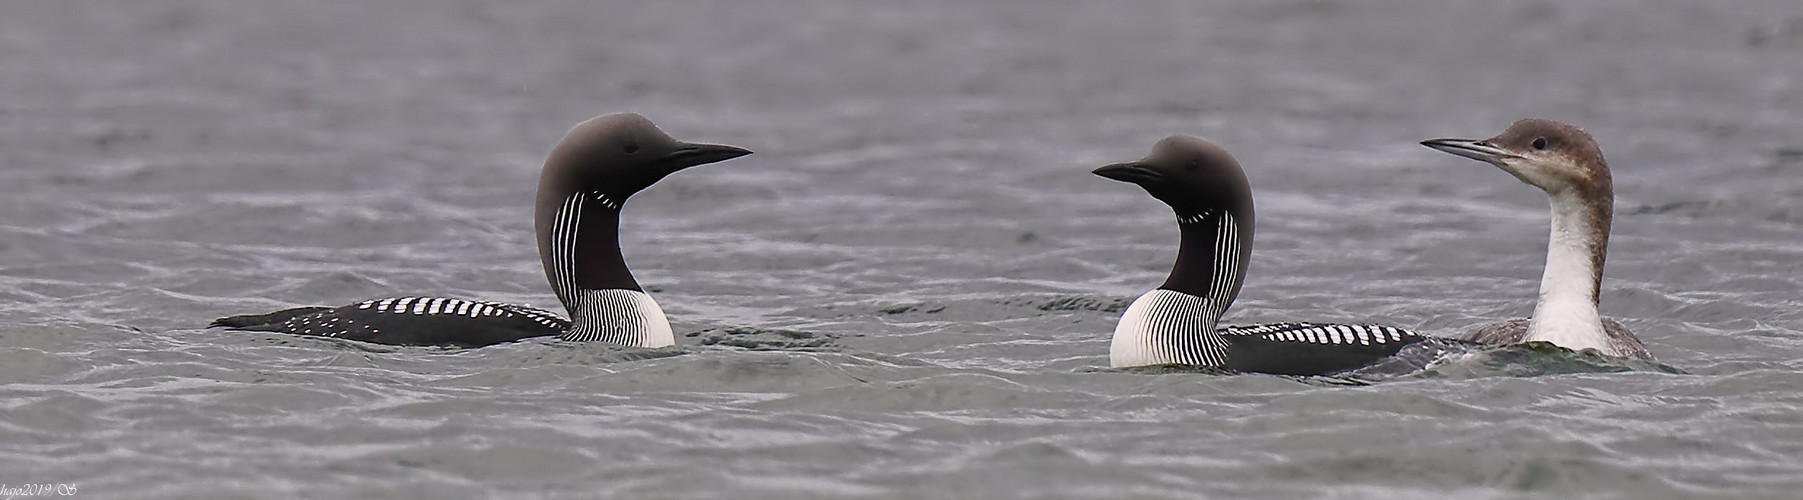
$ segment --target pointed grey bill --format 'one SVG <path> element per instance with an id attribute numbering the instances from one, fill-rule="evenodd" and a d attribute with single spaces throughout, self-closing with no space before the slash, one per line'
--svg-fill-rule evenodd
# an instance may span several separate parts
<path id="1" fill-rule="evenodd" d="M 1506 150 L 1492 146 L 1485 141 L 1465 139 L 1433 139 L 1420 142 L 1424 146 L 1451 154 L 1501 166 L 1505 159 L 1519 158 L 1520 156 Z"/>
<path id="2" fill-rule="evenodd" d="M 1163 180 L 1163 175 L 1142 162 L 1138 161 L 1131 161 L 1105 165 L 1092 171 L 1093 174 L 1109 179 L 1143 185 Z"/>
<path id="3" fill-rule="evenodd" d="M 714 144 L 683 143 L 680 148 L 665 156 L 664 160 L 670 162 L 674 170 L 679 170 L 690 167 L 719 162 L 752 154 L 752 151 L 734 146 Z"/>

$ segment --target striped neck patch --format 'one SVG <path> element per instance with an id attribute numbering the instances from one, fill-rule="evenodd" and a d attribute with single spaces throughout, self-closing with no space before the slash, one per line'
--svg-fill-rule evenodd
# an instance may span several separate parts
<path id="1" fill-rule="evenodd" d="M 596 341 L 638 347 L 661 347 L 674 345 L 673 332 L 662 310 L 649 295 L 635 290 L 607 289 L 603 290 L 581 290 L 577 298 L 577 306 L 569 329 L 558 338 L 569 341 L 587 342 Z"/>

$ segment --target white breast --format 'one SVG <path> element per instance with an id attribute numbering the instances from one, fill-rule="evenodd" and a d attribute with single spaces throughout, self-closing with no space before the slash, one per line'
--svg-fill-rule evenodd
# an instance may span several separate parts
<path id="1" fill-rule="evenodd" d="M 1215 330 L 1220 310 L 1204 298 L 1171 290 L 1155 289 L 1136 299 L 1125 311 L 1114 333 L 1110 350 L 1111 367 L 1127 367 L 1172 364 L 1218 367 L 1225 365 L 1227 343 Z"/>
<path id="2" fill-rule="evenodd" d="M 576 306 L 571 328 L 558 338 L 571 341 L 598 341 L 638 347 L 662 347 L 674 345 L 673 331 L 660 307 L 649 295 L 635 290 L 605 289 L 601 290 L 580 290 L 577 294 Z"/>

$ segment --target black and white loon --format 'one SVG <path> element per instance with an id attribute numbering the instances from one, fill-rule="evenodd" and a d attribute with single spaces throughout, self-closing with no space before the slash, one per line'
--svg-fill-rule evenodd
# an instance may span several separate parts
<path id="1" fill-rule="evenodd" d="M 1612 173 L 1592 135 L 1573 125 L 1544 119 L 1519 119 L 1497 137 L 1483 140 L 1437 139 L 1422 142 L 1426 147 L 1492 164 L 1548 195 L 1551 208 L 1551 231 L 1538 301 L 1530 319 L 1518 319 L 1485 326 L 1465 336 L 1464 340 L 1487 344 L 1512 344 L 1539 340 L 1574 350 L 1593 348 L 1606 355 L 1652 360 L 1650 352 L 1626 327 L 1599 315 L 1599 294 L 1613 212 Z"/>
<path id="2" fill-rule="evenodd" d="M 658 347 L 674 345 L 673 331 L 658 304 L 641 289 L 625 264 L 618 239 L 620 210 L 628 197 L 678 170 L 744 156 L 752 152 L 734 146 L 687 143 L 672 138 L 638 114 L 610 114 L 577 124 L 552 150 L 542 170 L 535 208 L 535 226 L 542 265 L 554 292 L 569 314 L 568 321 L 553 312 L 524 305 L 450 298 L 408 297 L 371 300 L 340 307 L 301 307 L 264 314 L 219 318 L 209 326 L 321 336 L 397 345 L 447 345 L 476 347 L 553 334 L 570 341 L 600 341 L 637 347 Z"/>
<path id="3" fill-rule="evenodd" d="M 1219 319 L 1236 298 L 1244 282 L 1254 231 L 1253 197 L 1243 169 L 1225 149 L 1206 139 L 1179 135 L 1159 140 L 1150 155 L 1137 161 L 1105 165 L 1093 171 L 1097 176 L 1137 184 L 1175 210 L 1181 234 L 1178 258 L 1165 284 L 1139 297 L 1125 311 L 1114 332 L 1110 352 L 1111 366 L 1124 367 L 1178 364 L 1277 374 L 1302 375 L 1326 374 L 1360 368 L 1387 357 L 1427 337 L 1390 326 L 1304 323 L 1285 323 L 1217 328 Z"/>

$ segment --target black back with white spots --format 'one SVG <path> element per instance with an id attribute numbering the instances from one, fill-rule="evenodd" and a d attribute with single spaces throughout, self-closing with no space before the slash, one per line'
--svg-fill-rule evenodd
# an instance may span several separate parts
<path id="1" fill-rule="evenodd" d="M 335 308 L 315 307 L 296 308 L 263 315 L 236 316 L 218 319 L 210 326 L 337 338 L 395 345 L 440 345 L 479 347 L 529 338 L 561 334 L 570 323 L 553 312 L 524 305 L 448 298 L 418 297 L 400 297 L 366 301 Z"/>
<path id="2" fill-rule="evenodd" d="M 1380 325 L 1300 323 L 1276 323 L 1272 324 L 1229 326 L 1216 330 L 1229 344 L 1225 368 L 1239 371 L 1295 375 L 1312 375 L 1327 374 L 1359 368 L 1393 355 L 1408 345 L 1425 340 L 1425 336 L 1403 329 Z"/>

